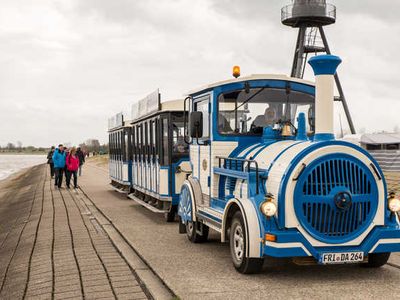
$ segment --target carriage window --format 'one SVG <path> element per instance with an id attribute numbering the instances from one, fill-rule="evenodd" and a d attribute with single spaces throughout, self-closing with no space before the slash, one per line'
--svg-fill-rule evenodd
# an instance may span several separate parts
<path id="1" fill-rule="evenodd" d="M 136 149 L 135 144 L 136 146 L 136 139 L 135 141 L 136 136 L 135 127 L 134 125 L 131 129 L 131 139 L 132 155 L 132 160 L 136 160 Z"/>
<path id="2" fill-rule="evenodd" d="M 138 143 L 139 153 L 138 161 L 141 161 L 143 153 L 142 144 L 142 125 L 139 125 L 138 128 L 138 135 L 139 139 Z"/>
<path id="3" fill-rule="evenodd" d="M 160 130 L 160 119 L 156 119 L 155 122 L 156 127 L 155 132 L 156 132 L 155 136 L 156 140 L 155 146 L 156 144 L 156 150 L 155 148 L 156 154 L 156 158 L 158 163 L 161 163 L 161 147 Z"/>
<path id="4" fill-rule="evenodd" d="M 129 133 L 128 128 L 125 128 L 124 132 L 125 140 L 124 139 L 125 146 L 124 161 L 126 161 L 132 158 L 128 157 L 130 156 L 129 149 Z"/>
<path id="5" fill-rule="evenodd" d="M 169 163 L 169 143 L 168 138 L 169 140 L 168 130 L 169 132 L 168 120 L 167 118 L 163 118 L 162 121 L 162 164 L 164 165 L 168 165 Z"/>
<path id="6" fill-rule="evenodd" d="M 146 123 L 147 125 L 146 137 L 147 139 L 147 152 L 148 156 L 147 157 L 147 161 L 150 162 L 151 156 L 152 155 L 151 148 L 151 122 L 150 120 Z"/>
<path id="7" fill-rule="evenodd" d="M 152 141 L 152 155 L 153 153 L 152 160 L 154 164 L 156 161 L 156 129 L 156 120 L 153 120 L 151 124 L 152 124 L 152 128 L 151 133 L 152 133 L 151 137 Z"/>
<path id="8" fill-rule="evenodd" d="M 206 99 L 195 103 L 195 111 L 199 111 L 202 112 L 203 116 L 203 137 L 201 138 L 208 138 L 209 136 L 209 98 L 210 97 L 206 96 Z"/>
<path id="9" fill-rule="evenodd" d="M 136 139 L 135 143 L 136 151 L 135 150 L 136 154 L 136 161 L 139 161 L 140 157 L 139 138 L 140 139 L 139 125 L 136 125 L 136 134 L 135 141 Z"/>
<path id="10" fill-rule="evenodd" d="M 115 134 L 114 131 L 111 135 L 112 143 L 111 142 L 112 152 L 112 158 L 114 161 L 115 157 Z"/>
<path id="11" fill-rule="evenodd" d="M 114 144 L 115 154 L 114 156 L 117 161 L 118 159 L 119 154 L 118 147 L 118 134 L 119 136 L 118 132 L 115 132 L 114 135 Z"/>
<path id="12" fill-rule="evenodd" d="M 185 143 L 184 138 L 184 130 L 183 117 L 183 113 L 179 112 L 180 113 L 173 113 L 171 114 L 172 120 L 172 162 L 176 162 L 183 157 L 186 157 L 188 154 L 189 148 L 188 144 Z"/>
<path id="13" fill-rule="evenodd" d="M 312 95 L 297 91 L 278 88 L 267 88 L 253 88 L 247 91 L 243 89 L 229 92 L 219 95 L 218 100 L 218 131 L 223 134 L 242 135 L 247 135 L 262 134 L 263 128 L 268 126 L 272 126 L 276 123 L 282 121 L 289 121 L 295 125 L 297 116 L 300 112 L 304 112 L 309 118 L 309 122 L 307 122 L 307 131 L 312 131 L 313 117 L 314 95 Z"/>
<path id="14" fill-rule="evenodd" d="M 113 136 L 113 158 L 116 159 L 116 134 L 114 131 Z"/>
<path id="15" fill-rule="evenodd" d="M 109 150 L 109 155 L 111 160 L 112 158 L 112 145 L 111 140 L 112 142 L 111 135 L 110 133 L 109 135 L 109 148 L 108 146 Z"/>
<path id="16" fill-rule="evenodd" d="M 147 133 L 148 129 L 148 124 L 146 121 L 144 124 L 144 137 L 143 135 L 144 144 L 143 149 L 144 147 L 144 160 L 147 161 L 148 157 L 148 137 Z"/>
<path id="17" fill-rule="evenodd" d="M 133 146 L 133 158 L 135 162 L 137 159 L 137 154 L 138 156 L 137 149 L 137 126 L 133 126 L 132 130 L 133 134 L 132 144 Z"/>
<path id="18" fill-rule="evenodd" d="M 118 160 L 122 160 L 122 144 L 121 146 L 122 142 L 121 144 L 122 140 L 122 135 L 121 133 L 123 132 L 119 131 L 118 132 L 118 145 L 117 143 L 118 151 Z"/>

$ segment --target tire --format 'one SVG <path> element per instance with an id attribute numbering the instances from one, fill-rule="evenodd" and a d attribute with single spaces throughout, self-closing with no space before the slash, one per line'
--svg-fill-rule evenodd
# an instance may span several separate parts
<path id="1" fill-rule="evenodd" d="M 389 258 L 391 253 L 372 253 L 368 255 L 368 262 L 364 264 L 361 264 L 365 267 L 370 268 L 377 268 L 381 267 L 386 264 Z"/>
<path id="2" fill-rule="evenodd" d="M 173 222 L 175 221 L 175 217 L 176 213 L 174 208 L 171 207 L 170 211 L 164 214 L 164 215 L 166 222 Z"/>
<path id="3" fill-rule="evenodd" d="M 234 214 L 231 224 L 230 229 L 230 249 L 232 261 L 235 268 L 239 273 L 246 274 L 251 274 L 258 273 L 262 270 L 263 264 L 263 258 L 252 258 L 246 257 L 247 243 L 248 237 L 245 229 L 243 217 L 240 211 L 239 211 Z"/>
<path id="4" fill-rule="evenodd" d="M 202 243 L 207 241 L 209 232 L 209 227 L 201 223 L 197 222 L 188 221 L 186 224 L 186 233 L 189 240 L 193 243 Z M 201 229 L 201 233 L 199 233 L 199 229 Z"/>

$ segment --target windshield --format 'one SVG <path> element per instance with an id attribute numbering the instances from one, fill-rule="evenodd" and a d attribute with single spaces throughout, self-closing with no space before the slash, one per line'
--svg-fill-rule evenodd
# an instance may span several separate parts
<path id="1" fill-rule="evenodd" d="M 304 112 L 308 118 L 307 127 L 307 131 L 313 131 L 314 105 L 314 95 L 312 95 L 288 89 L 270 88 L 260 88 L 242 89 L 220 94 L 218 98 L 218 129 L 221 134 L 249 134 L 247 135 L 262 134 L 263 127 L 272 126 L 278 122 L 290 121 L 294 126 L 296 118 L 300 112 Z"/>

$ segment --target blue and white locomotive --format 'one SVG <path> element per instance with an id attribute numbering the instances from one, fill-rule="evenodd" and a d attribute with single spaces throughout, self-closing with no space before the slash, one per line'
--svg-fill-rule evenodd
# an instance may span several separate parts
<path id="1" fill-rule="evenodd" d="M 207 239 L 209 227 L 221 233 L 221 242 L 229 241 L 232 260 L 235 268 L 242 273 L 260 272 L 265 256 L 301 258 L 311 258 L 322 264 L 351 263 L 362 263 L 371 267 L 380 267 L 386 263 L 391 252 L 400 251 L 400 233 L 397 213 L 400 209 L 400 200 L 387 192 L 384 176 L 377 162 L 362 148 L 340 140 L 335 140 L 333 127 L 334 75 L 341 60 L 337 56 L 319 55 L 309 60 L 316 76 L 316 84 L 301 79 L 272 75 L 256 75 L 219 82 L 191 92 L 188 98 L 190 113 L 187 131 L 190 138 L 190 161 L 193 172 L 182 185 L 178 214 L 180 220 L 179 233 L 186 233 L 191 242 L 201 242 Z"/>

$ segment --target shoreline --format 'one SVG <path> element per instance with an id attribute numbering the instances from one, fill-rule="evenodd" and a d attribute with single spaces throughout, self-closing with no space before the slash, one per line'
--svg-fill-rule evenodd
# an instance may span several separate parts
<path id="1" fill-rule="evenodd" d="M 38 164 L 31 166 L 22 168 L 15 172 L 10 174 L 6 177 L 2 179 L 0 179 L 0 190 L 3 191 L 3 189 L 7 189 L 9 186 L 9 185 L 18 180 L 25 175 L 33 168 L 44 164 Z"/>
<path id="2" fill-rule="evenodd" d="M 34 156 L 39 155 L 47 155 L 47 152 L 0 152 L 0 155 L 36 155 Z"/>

